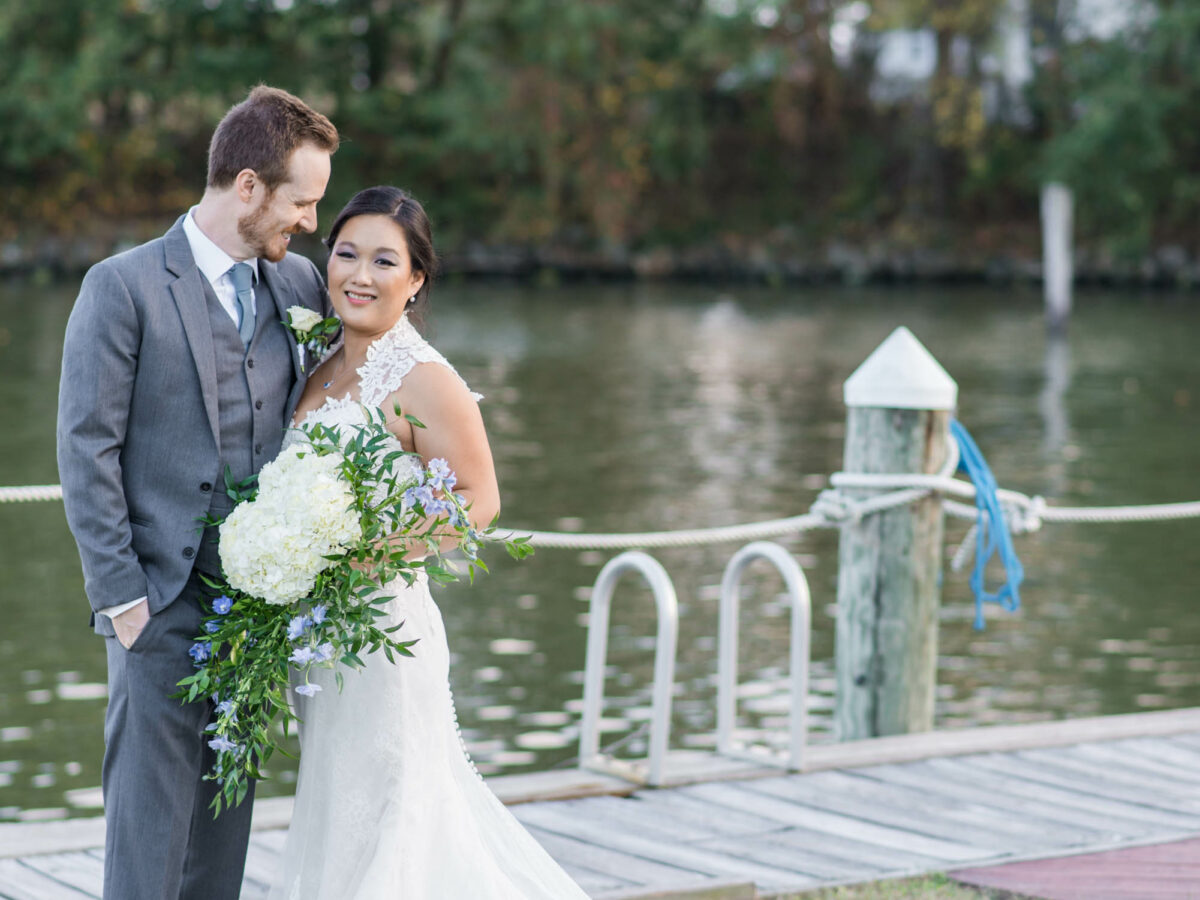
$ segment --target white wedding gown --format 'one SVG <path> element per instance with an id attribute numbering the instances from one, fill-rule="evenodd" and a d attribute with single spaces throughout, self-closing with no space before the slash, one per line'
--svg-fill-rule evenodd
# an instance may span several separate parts
<path id="1" fill-rule="evenodd" d="M 272 900 L 575 900 L 586 900 L 586 895 L 488 789 L 470 761 L 460 737 L 448 679 L 449 655 L 442 617 L 423 580 L 410 587 L 401 583 L 385 588 L 396 595 L 386 606 L 388 621 L 380 627 L 405 622 L 396 639 L 418 639 L 413 656 L 390 663 L 381 653 L 367 657 L 364 670 L 342 669 L 345 685 L 339 693 L 333 670 L 314 666 L 310 680 L 323 688 L 313 698 L 294 697 L 299 715 L 301 756 L 294 811 Z M 378 407 L 414 365 L 422 362 L 449 363 L 421 337 L 404 317 L 369 350 L 367 363 L 359 370 L 361 403 Z M 345 427 L 364 424 L 363 405 L 346 399 L 328 401 L 304 420 Z"/>

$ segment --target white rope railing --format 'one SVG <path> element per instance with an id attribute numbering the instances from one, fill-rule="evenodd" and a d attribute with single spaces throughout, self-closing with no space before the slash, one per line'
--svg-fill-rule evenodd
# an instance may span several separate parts
<path id="1" fill-rule="evenodd" d="M 830 477 L 831 488 L 820 493 L 807 513 L 760 522 L 703 528 L 634 533 L 579 533 L 501 529 L 492 534 L 492 540 L 525 539 L 540 548 L 617 550 L 693 546 L 761 540 L 823 528 L 836 528 L 875 513 L 920 501 L 931 494 L 950 495 L 941 497 L 945 513 L 954 517 L 974 521 L 978 515 L 977 507 L 948 498 L 974 499 L 976 492 L 974 484 L 950 476 L 957 464 L 957 444 L 950 443 L 951 451 L 939 474 L 881 474 L 835 473 Z M 1038 530 L 1043 523 L 1111 523 L 1165 521 L 1200 517 L 1200 501 L 1112 507 L 1053 507 L 1043 497 L 1002 489 L 997 494 L 1012 532 L 1026 533 Z M 62 500 L 60 484 L 0 487 L 0 504 Z M 863 499 L 850 496 L 850 492 L 879 492 Z M 969 555 L 965 548 L 960 555 Z"/>
<path id="2" fill-rule="evenodd" d="M 0 487 L 0 503 L 11 503 L 62 500 L 62 490 L 61 485 L 53 484 L 51 485 L 37 485 Z"/>

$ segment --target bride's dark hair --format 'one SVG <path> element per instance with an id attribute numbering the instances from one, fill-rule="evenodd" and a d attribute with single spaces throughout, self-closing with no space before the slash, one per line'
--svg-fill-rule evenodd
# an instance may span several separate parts
<path id="1" fill-rule="evenodd" d="M 352 218 L 363 215 L 385 215 L 400 227 L 404 234 L 413 271 L 424 274 L 423 284 L 407 307 L 408 319 L 417 327 L 423 329 L 430 304 L 429 295 L 434 277 L 437 273 L 438 261 L 433 245 L 430 223 L 422 205 L 406 191 L 393 186 L 375 186 L 361 191 L 354 195 L 337 216 L 324 243 L 328 249 L 332 249 L 343 226 Z"/>

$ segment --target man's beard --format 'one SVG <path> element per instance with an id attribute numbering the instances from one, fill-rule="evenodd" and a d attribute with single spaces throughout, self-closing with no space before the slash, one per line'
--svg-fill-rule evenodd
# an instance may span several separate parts
<path id="1" fill-rule="evenodd" d="M 268 208 L 273 192 L 267 194 L 255 211 L 238 220 L 237 226 L 238 234 L 257 257 L 266 259 L 272 262 L 279 262 L 287 254 L 288 244 L 281 238 L 282 231 L 268 233 L 264 232 L 263 224 L 268 215 Z"/>

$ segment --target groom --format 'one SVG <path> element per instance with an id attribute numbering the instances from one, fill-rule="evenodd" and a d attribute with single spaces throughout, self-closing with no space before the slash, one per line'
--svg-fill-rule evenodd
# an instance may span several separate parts
<path id="1" fill-rule="evenodd" d="M 316 231 L 316 206 L 324 193 L 339 135 L 328 119 L 283 90 L 259 86 L 223 117 L 210 143 L 206 189 L 201 200 L 161 238 L 103 261 L 88 271 L 66 328 L 58 414 L 58 460 L 67 520 L 78 545 L 95 630 L 106 637 L 109 685 L 102 786 L 107 825 L 104 894 L 110 900 L 239 897 L 253 796 L 215 821 L 208 805 L 219 788 L 202 777 L 215 760 L 204 733 L 213 711 L 211 702 L 184 703 L 171 697 L 179 680 L 194 671 L 188 650 L 201 628 L 203 587 L 199 574 L 219 575 L 214 529 L 201 531 L 200 518 L 229 512 L 224 472 L 242 481 L 275 456 L 305 381 L 299 351 L 284 323 L 288 306 L 303 305 L 325 316 L 332 314 L 323 281 L 312 262 L 287 252 L 291 234 Z"/>

